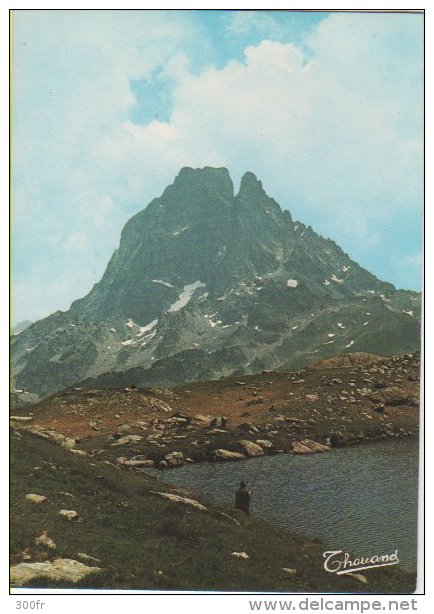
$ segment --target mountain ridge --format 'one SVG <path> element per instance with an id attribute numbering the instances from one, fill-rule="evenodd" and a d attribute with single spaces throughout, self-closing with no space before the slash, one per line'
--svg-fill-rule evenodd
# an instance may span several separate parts
<path id="1" fill-rule="evenodd" d="M 300 222 L 293 222 L 291 214 L 265 193 L 262 183 L 250 172 L 243 174 L 237 195 L 227 169 L 207 167 L 196 169 L 184 167 L 170 186 L 125 224 L 118 247 L 113 254 L 102 277 L 86 296 L 73 302 L 69 311 L 56 313 L 34 324 L 13 340 L 15 387 L 29 394 L 45 395 L 80 381 L 97 378 L 105 374 L 139 368 L 154 381 L 154 373 L 159 370 L 158 384 L 181 383 L 169 373 L 177 370 L 185 380 L 220 378 L 234 372 L 253 372 L 262 368 L 286 368 L 348 351 L 364 351 L 389 354 L 418 350 L 420 341 L 420 296 L 415 292 L 398 290 L 391 284 L 380 280 L 353 261 L 334 241 L 322 237 Z"/>

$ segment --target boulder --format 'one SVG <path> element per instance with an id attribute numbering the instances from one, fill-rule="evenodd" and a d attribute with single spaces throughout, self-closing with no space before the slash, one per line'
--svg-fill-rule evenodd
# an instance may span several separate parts
<path id="1" fill-rule="evenodd" d="M 293 452 L 297 454 L 309 454 L 325 452 L 331 449 L 330 447 L 319 443 L 309 439 L 303 439 L 305 440 L 295 442 L 292 444 Z"/>
<path id="2" fill-rule="evenodd" d="M 48 536 L 48 532 L 47 531 L 43 531 L 39 536 L 35 538 L 35 545 L 39 546 L 43 546 L 50 549 L 55 549 L 56 545 L 52 539 Z"/>
<path id="3" fill-rule="evenodd" d="M 34 494 L 27 494 L 25 498 L 30 502 L 38 504 L 43 503 L 43 502 L 47 501 L 47 497 L 42 495 Z"/>
<path id="4" fill-rule="evenodd" d="M 192 507 L 198 510 L 203 511 L 207 511 L 206 507 L 197 501 L 190 498 L 184 497 L 170 493 L 153 491 L 148 491 L 155 495 L 173 502 Z"/>
<path id="5" fill-rule="evenodd" d="M 198 414 L 196 415 L 195 415 L 193 420 L 198 423 L 204 424 L 209 426 L 213 420 L 214 418 L 211 416 L 207 416 L 199 414 Z"/>
<path id="6" fill-rule="evenodd" d="M 311 402 L 315 402 L 319 400 L 319 398 L 317 394 L 306 394 L 306 399 Z"/>
<path id="7" fill-rule="evenodd" d="M 250 558 L 250 556 L 245 552 L 233 552 L 232 551 L 231 556 L 237 559 L 246 560 Z"/>
<path id="8" fill-rule="evenodd" d="M 33 420 L 33 417 L 29 416 L 10 416 L 10 420 L 20 422 L 29 422 Z"/>
<path id="9" fill-rule="evenodd" d="M 287 573 L 292 575 L 297 573 L 297 570 L 293 568 L 291 568 L 283 567 L 282 570 L 283 571 Z"/>
<path id="10" fill-rule="evenodd" d="M 184 457 L 182 452 L 178 451 L 172 451 L 164 457 L 164 459 L 168 467 L 182 466 L 184 463 Z"/>
<path id="11" fill-rule="evenodd" d="M 271 440 L 257 439 L 256 442 L 259 445 L 263 448 L 268 449 L 273 448 L 274 446 L 273 442 L 269 441 Z"/>
<path id="12" fill-rule="evenodd" d="M 77 553 L 77 557 L 81 559 L 83 561 L 90 563 L 98 563 L 102 562 L 98 559 L 85 553 L 79 552 Z"/>
<path id="13" fill-rule="evenodd" d="M 398 387 L 388 387 L 375 392 L 370 395 L 370 400 L 375 403 L 378 404 L 382 403 L 388 406 L 412 405 L 413 403 L 412 395 L 406 391 Z"/>
<path id="14" fill-rule="evenodd" d="M 239 440 L 236 445 L 241 453 L 248 457 L 256 457 L 264 455 L 264 451 L 262 447 L 258 444 L 247 440 Z"/>
<path id="15" fill-rule="evenodd" d="M 142 440 L 143 438 L 142 436 L 136 435 L 128 435 L 118 439 L 117 441 L 112 444 L 112 446 L 116 446 L 128 444 L 132 443 L 136 443 Z"/>
<path id="16" fill-rule="evenodd" d="M 260 430 L 251 423 L 245 422 L 247 423 L 241 423 L 237 428 L 243 431 L 246 431 L 254 433 L 258 433 L 259 431 Z"/>
<path id="17" fill-rule="evenodd" d="M 83 456 L 81 457 L 89 456 L 89 454 L 83 450 L 75 449 L 70 448 L 70 452 L 78 456 Z"/>
<path id="18" fill-rule="evenodd" d="M 210 426 L 216 428 L 218 428 L 226 426 L 227 422 L 227 418 L 223 416 L 218 416 L 213 419 Z"/>
<path id="19" fill-rule="evenodd" d="M 74 521 L 79 519 L 79 514 L 74 510 L 67 510 L 61 509 L 58 513 L 61 517 L 69 521 Z"/>
<path id="20" fill-rule="evenodd" d="M 122 423 L 118 428 L 118 433 L 120 433 L 127 432 L 125 431 L 131 430 L 132 427 L 131 424 L 127 423 Z"/>
<path id="21" fill-rule="evenodd" d="M 178 412 L 178 414 L 171 417 L 164 422 L 169 423 L 181 425 L 184 425 L 190 421 L 190 419 L 184 415 L 180 415 Z"/>
<path id="22" fill-rule="evenodd" d="M 123 457 L 118 457 L 116 460 L 117 464 L 124 466 L 131 467 L 143 468 L 150 467 L 154 467 L 155 464 L 153 460 L 149 459 L 134 457 L 130 459 Z"/>
<path id="23" fill-rule="evenodd" d="M 49 561 L 33 563 L 21 563 L 17 565 L 11 566 L 11 584 L 18 587 L 25 586 L 29 583 L 38 578 L 46 578 L 54 582 L 65 581 L 75 583 L 81 580 L 88 575 L 98 573 L 102 571 L 100 567 L 91 567 L 72 559 L 59 559 L 53 561 Z"/>
<path id="24" fill-rule="evenodd" d="M 48 438 L 55 442 L 60 444 L 61 446 L 69 449 L 74 448 L 75 444 L 76 444 L 76 440 L 69 437 L 63 435 L 52 430 L 45 431 L 48 436 Z"/>
<path id="25" fill-rule="evenodd" d="M 226 461 L 241 460 L 246 458 L 244 454 L 223 449 L 216 449 L 211 452 L 211 456 L 217 461 Z"/>

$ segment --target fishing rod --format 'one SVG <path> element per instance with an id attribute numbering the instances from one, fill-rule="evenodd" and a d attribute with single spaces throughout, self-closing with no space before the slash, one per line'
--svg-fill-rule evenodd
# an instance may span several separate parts
<path id="1" fill-rule="evenodd" d="M 257 470 L 254 477 L 250 490 L 250 494 L 254 493 L 253 492 L 253 488 L 260 471 L 262 467 L 263 462 L 265 458 L 265 455 L 263 455 L 260 462 Z"/>

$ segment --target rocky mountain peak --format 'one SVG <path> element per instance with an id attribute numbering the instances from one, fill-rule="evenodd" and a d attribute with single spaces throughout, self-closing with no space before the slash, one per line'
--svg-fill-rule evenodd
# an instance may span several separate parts
<path id="1" fill-rule="evenodd" d="M 205 195 L 208 193 L 216 194 L 224 199 L 233 199 L 234 195 L 234 186 L 228 170 L 223 167 L 212 167 L 206 166 L 202 168 L 183 167 L 180 171 L 171 187 L 182 192 L 187 191 L 197 194 Z"/>
<path id="2" fill-rule="evenodd" d="M 240 185 L 239 195 L 246 196 L 261 196 L 266 195 L 262 185 L 262 181 L 258 180 L 254 173 L 249 171 L 243 174 Z"/>
<path id="3" fill-rule="evenodd" d="M 282 210 L 276 201 L 268 196 L 264 189 L 261 181 L 251 172 L 246 172 L 243 176 L 240 184 L 240 188 L 236 198 L 241 208 L 248 217 L 252 217 L 262 226 L 276 225 L 276 223 L 280 226 L 291 220 L 290 212 L 286 212 L 285 219 L 283 219 Z"/>
<path id="4" fill-rule="evenodd" d="M 337 246 L 301 223 L 293 223 L 290 214 L 265 193 L 261 183 L 252 172 L 244 173 L 237 196 L 227 168 L 192 168 L 185 167 L 159 197 L 128 221 L 122 232 L 119 247 L 114 253 L 102 278 L 85 297 L 74 302 L 68 312 L 53 314 L 13 338 L 15 385 L 27 394 L 46 394 L 75 382 L 109 373 L 140 371 L 143 382 L 156 385 L 192 380 L 218 378 L 235 373 L 254 373 L 263 369 L 293 367 L 324 357 L 355 351 L 399 353 L 418 349 L 420 338 L 420 295 L 399 291 L 364 270 Z"/>

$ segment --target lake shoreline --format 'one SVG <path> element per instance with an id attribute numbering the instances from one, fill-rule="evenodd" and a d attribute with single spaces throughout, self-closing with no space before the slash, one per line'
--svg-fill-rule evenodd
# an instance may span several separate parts
<path id="1" fill-rule="evenodd" d="M 416 436 L 419 429 L 420 356 L 416 353 L 392 357 L 382 357 L 355 353 L 321 362 L 292 372 L 264 372 L 239 379 L 234 377 L 216 381 L 191 383 L 175 389 L 134 388 L 116 389 L 70 389 L 52 396 L 36 405 L 18 410 L 10 419 L 16 428 L 26 429 L 42 437 L 64 440 L 80 454 L 101 455 L 108 461 L 127 468 L 167 468 L 205 462 L 225 462 L 282 454 L 309 455 L 369 442 Z"/>
<path id="2" fill-rule="evenodd" d="M 417 518 L 418 493 L 417 484 L 419 443 L 416 437 L 400 438 L 332 450 L 333 454 L 309 455 L 284 455 L 251 459 L 249 463 L 229 463 L 190 465 L 163 472 L 157 469 L 147 471 L 148 475 L 183 488 L 195 498 L 205 502 L 233 504 L 235 491 L 240 480 L 244 480 L 249 488 L 255 480 L 251 509 L 252 515 L 295 532 L 306 539 L 317 539 L 337 550 L 341 548 L 358 556 L 363 556 L 380 549 L 393 551 L 398 549 L 403 558 L 402 565 L 412 573 L 416 570 Z"/>
<path id="3" fill-rule="evenodd" d="M 409 593 L 416 587 L 416 574 L 401 567 L 369 570 L 353 577 L 327 573 L 323 566 L 323 553 L 329 540 L 314 538 L 315 533 L 286 528 L 274 520 L 262 520 L 257 509 L 249 516 L 230 508 L 230 501 L 209 502 L 210 496 L 193 492 L 161 480 L 162 472 L 151 477 L 137 471 L 126 471 L 100 458 L 78 455 L 60 444 L 15 428 L 12 433 L 13 501 L 11 563 L 17 567 L 24 561 L 49 561 L 50 555 L 34 538 L 44 529 L 57 545 L 55 556 L 74 560 L 79 551 L 96 558 L 101 571 L 75 584 L 45 577 L 35 578 L 28 586 L 51 588 L 103 588 L 141 590 L 193 590 L 290 592 L 355 593 Z M 186 466 L 171 474 L 180 477 L 182 471 L 245 471 L 246 463 Z M 304 464 L 331 459 L 336 455 L 321 455 L 305 458 L 280 455 L 263 462 L 293 461 Z M 65 522 L 56 511 L 66 507 L 77 510 L 80 522 Z M 37 505 L 27 500 L 28 492 L 37 492 L 49 498 L 46 502 Z M 125 557 L 125 551 L 134 552 L 138 543 L 153 556 Z M 184 503 L 186 497 L 197 501 L 205 510 Z M 260 479 L 256 493 L 269 486 Z M 249 466 L 257 464 L 261 459 L 253 459 Z M 208 485 L 217 481 L 204 479 Z"/>

